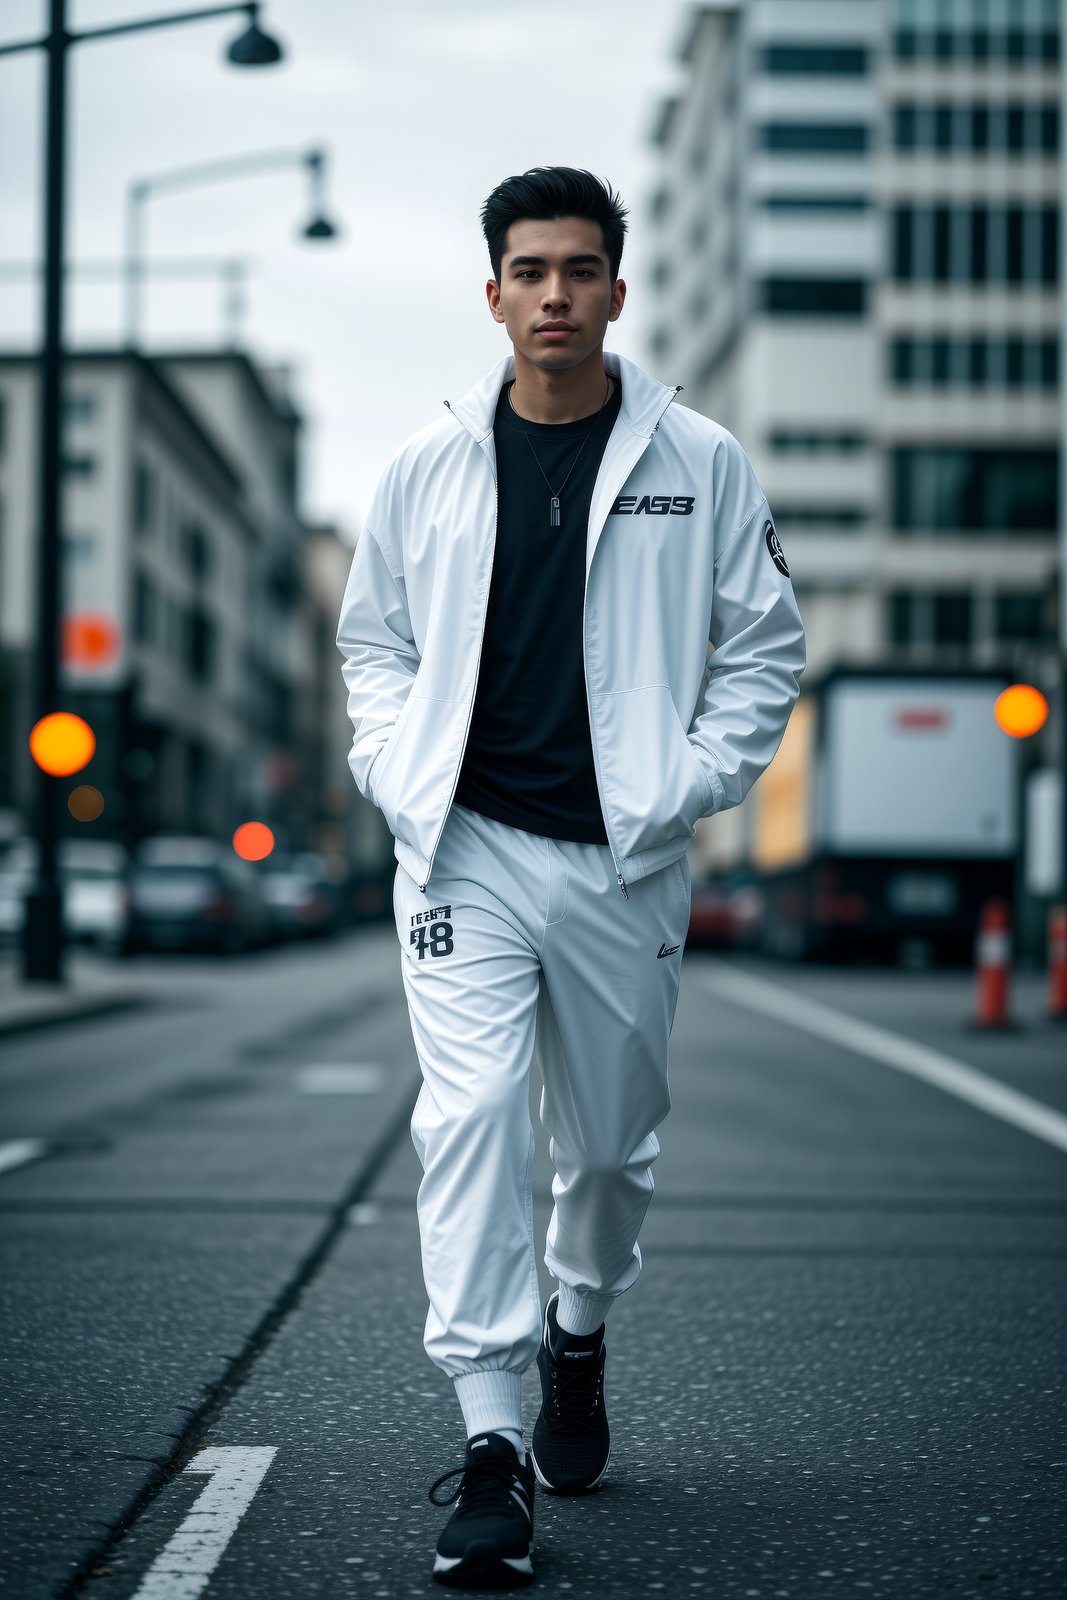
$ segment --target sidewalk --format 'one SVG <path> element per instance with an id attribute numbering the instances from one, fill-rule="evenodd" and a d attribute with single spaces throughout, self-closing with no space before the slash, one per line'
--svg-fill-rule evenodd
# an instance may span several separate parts
<path id="1" fill-rule="evenodd" d="M 158 966 L 107 958 L 79 948 L 67 949 L 62 984 L 27 983 L 21 977 L 21 953 L 17 946 L 0 949 L 0 1039 L 44 1027 L 56 1026 L 155 1003 L 170 988 L 169 975 L 161 972 Z"/>

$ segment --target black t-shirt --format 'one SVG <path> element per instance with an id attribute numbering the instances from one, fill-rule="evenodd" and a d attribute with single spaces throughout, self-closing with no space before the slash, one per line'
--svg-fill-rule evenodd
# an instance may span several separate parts
<path id="1" fill-rule="evenodd" d="M 606 443 L 621 407 L 621 387 L 616 379 L 613 393 L 595 425 L 593 415 L 565 424 L 542 424 L 518 418 L 503 386 L 494 423 L 498 487 L 497 535 L 475 704 L 455 803 L 525 831 L 578 842 L 608 844 L 599 801 L 588 716 L 582 645 L 587 529 L 592 492 Z M 550 527 L 550 486 L 560 494 L 560 526 Z"/>

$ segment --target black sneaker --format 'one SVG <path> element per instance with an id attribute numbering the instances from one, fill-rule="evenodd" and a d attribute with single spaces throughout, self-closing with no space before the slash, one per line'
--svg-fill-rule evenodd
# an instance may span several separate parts
<path id="1" fill-rule="evenodd" d="M 531 1457 L 538 1481 L 550 1492 L 561 1494 L 582 1494 L 595 1489 L 603 1478 L 610 1455 L 610 1438 L 603 1392 L 606 1346 L 602 1337 L 599 1352 L 564 1351 L 558 1364 L 551 1354 L 550 1336 L 557 1333 L 555 1314 L 558 1290 L 548 1301 L 537 1363 L 541 1381 L 542 1405 L 533 1433 Z"/>
<path id="2" fill-rule="evenodd" d="M 468 1440 L 466 1463 L 440 1476 L 429 1490 L 429 1498 L 435 1505 L 449 1505 L 458 1498 L 460 1503 L 440 1535 L 432 1577 L 445 1584 L 471 1587 L 506 1588 L 531 1583 L 534 1577 L 530 1553 L 532 1537 L 535 1478 L 528 1451 L 521 1464 L 510 1441 L 493 1431 Z M 462 1482 L 451 1496 L 441 1501 L 434 1492 L 450 1478 L 462 1473 Z"/>

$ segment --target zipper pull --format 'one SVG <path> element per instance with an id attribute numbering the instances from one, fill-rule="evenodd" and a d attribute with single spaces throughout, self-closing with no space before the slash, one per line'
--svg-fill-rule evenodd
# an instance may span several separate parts
<path id="1" fill-rule="evenodd" d="M 625 881 L 621 874 L 617 876 L 617 880 L 620 886 L 624 898 L 628 900 L 629 897 Z"/>

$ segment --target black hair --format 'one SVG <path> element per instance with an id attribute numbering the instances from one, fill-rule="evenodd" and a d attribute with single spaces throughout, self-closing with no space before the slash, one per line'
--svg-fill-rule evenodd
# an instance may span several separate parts
<path id="1" fill-rule="evenodd" d="M 571 216 L 585 217 L 600 223 L 612 284 L 618 277 L 627 225 L 624 219 L 628 212 L 609 185 L 584 169 L 557 166 L 533 168 L 520 175 L 511 176 L 497 186 L 482 206 L 481 218 L 495 279 L 499 283 L 508 227 L 514 222 L 528 218 L 548 220 Z"/>

